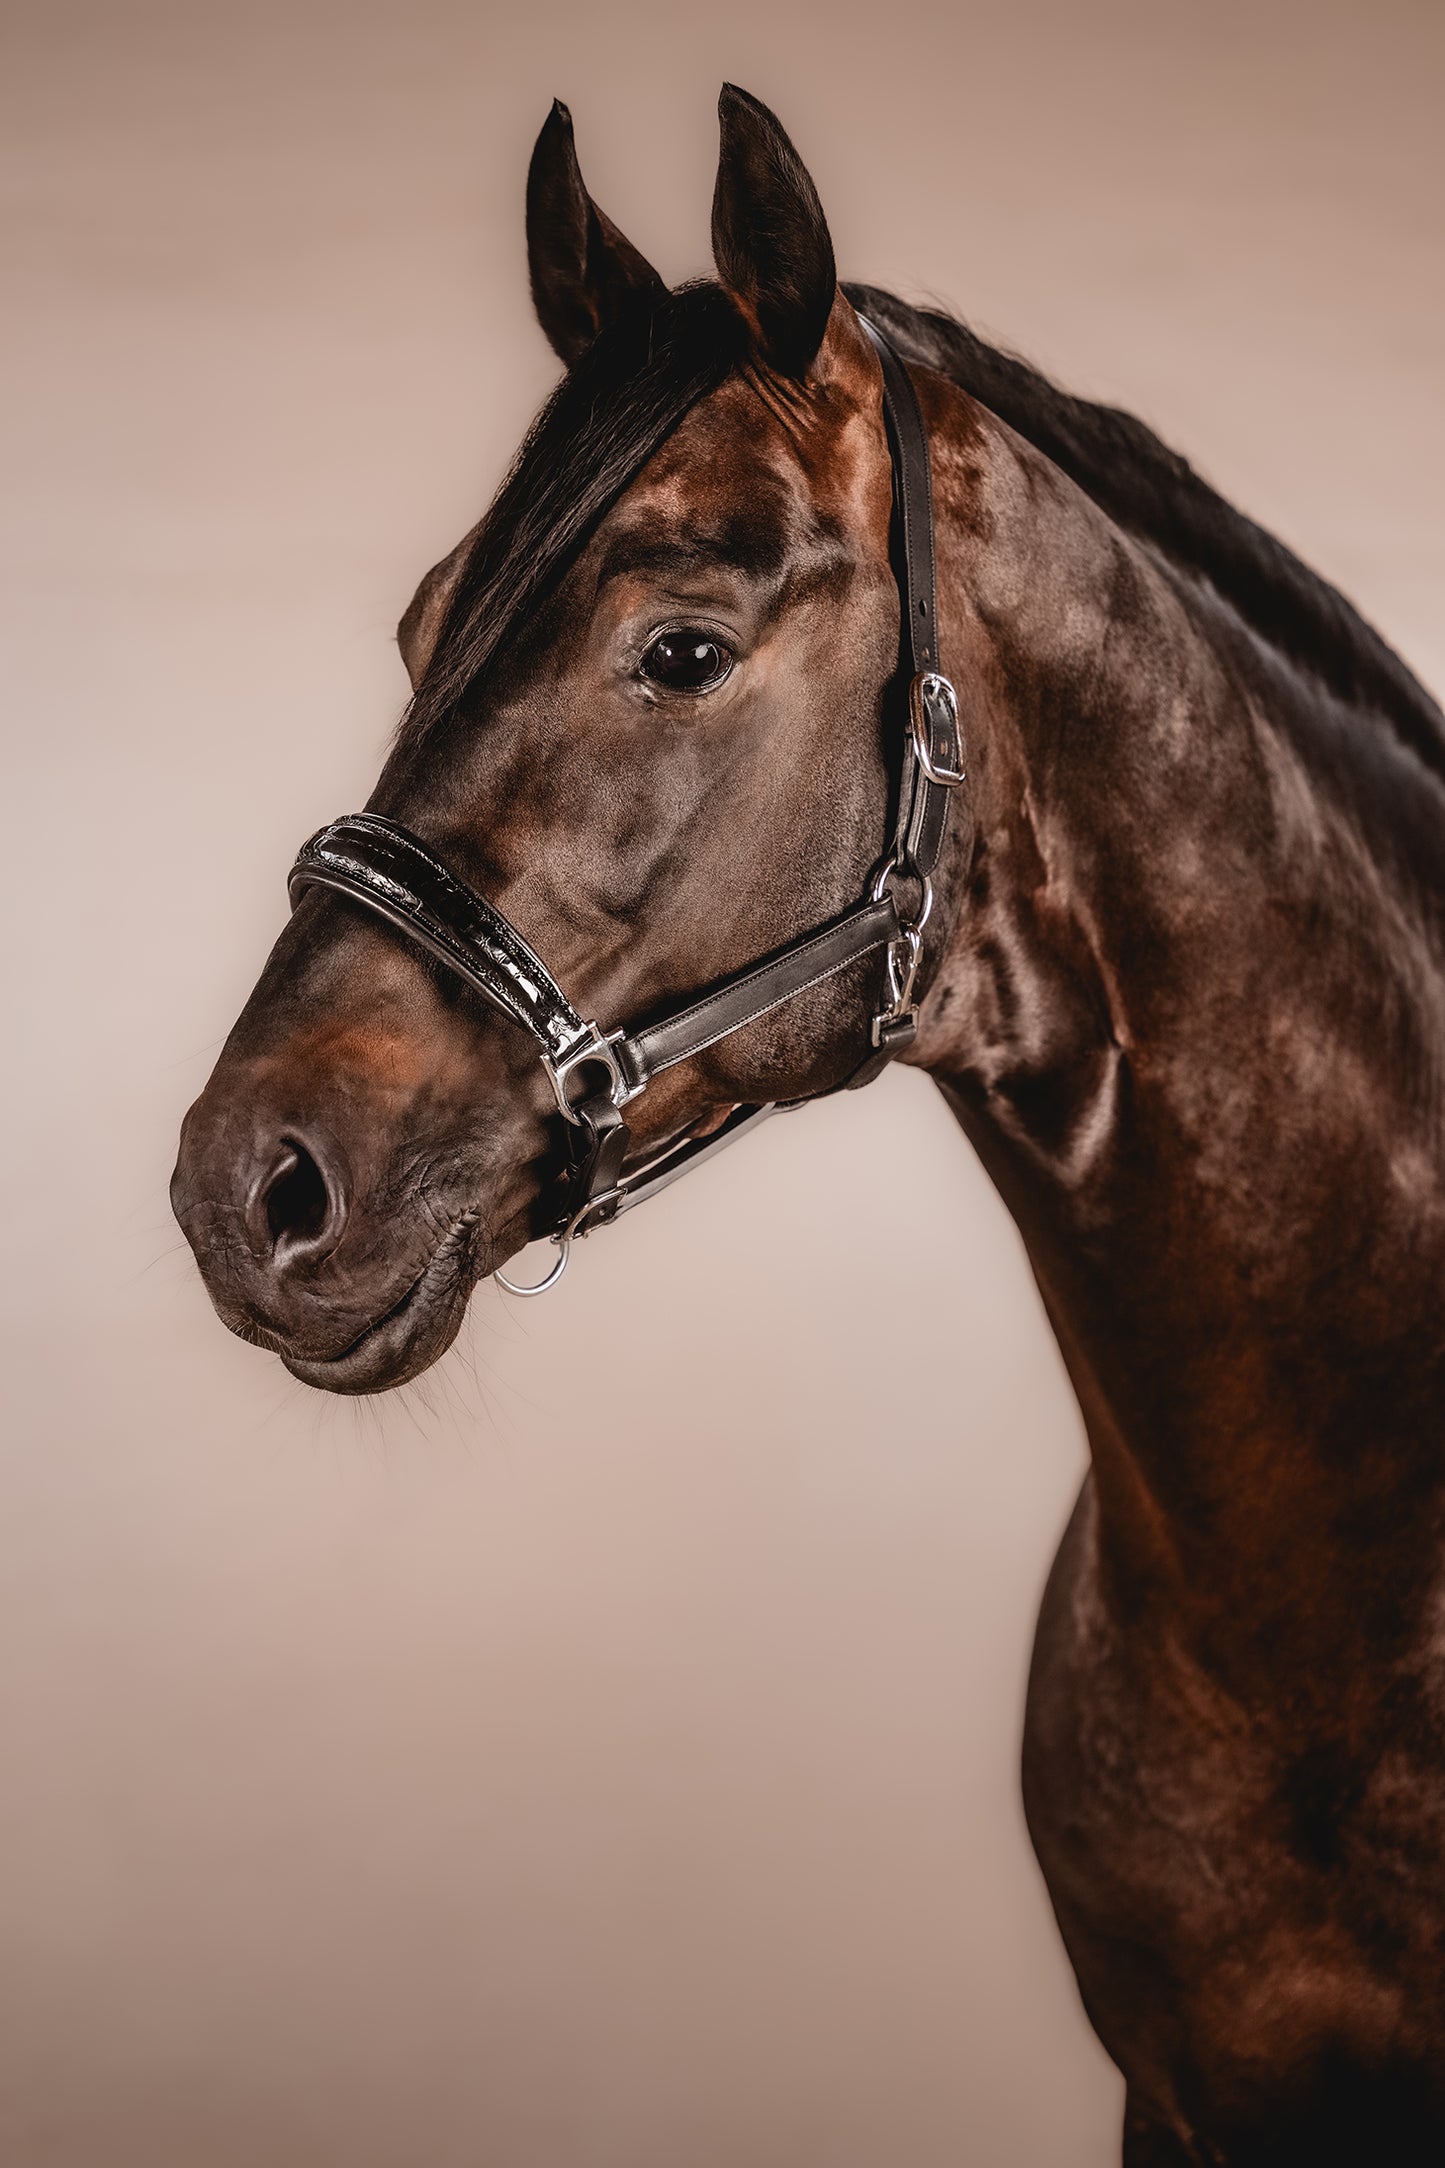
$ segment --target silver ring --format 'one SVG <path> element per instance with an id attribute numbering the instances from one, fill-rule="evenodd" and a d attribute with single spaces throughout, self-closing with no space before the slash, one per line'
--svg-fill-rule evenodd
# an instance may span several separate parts
<path id="1" fill-rule="evenodd" d="M 564 1236 L 558 1241 L 559 1254 L 555 1263 L 541 1282 L 530 1285 L 521 1285 L 508 1279 L 500 1268 L 494 1270 L 492 1277 L 502 1288 L 516 1296 L 527 1298 L 545 1293 L 559 1281 L 567 1266 L 570 1252 L 570 1236 Z"/>
<path id="2" fill-rule="evenodd" d="M 871 901 L 881 901 L 891 878 L 899 877 L 919 881 L 921 909 L 918 919 L 911 922 L 912 930 L 920 933 L 928 922 L 933 907 L 934 893 L 931 877 L 919 871 L 905 872 L 896 858 L 890 858 L 883 866 L 873 884 Z"/>

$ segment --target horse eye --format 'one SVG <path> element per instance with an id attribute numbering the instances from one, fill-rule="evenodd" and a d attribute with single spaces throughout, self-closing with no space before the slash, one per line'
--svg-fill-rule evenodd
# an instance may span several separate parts
<path id="1" fill-rule="evenodd" d="M 697 691 L 712 689 L 726 678 L 732 668 L 733 656 L 717 639 L 695 628 L 662 634 L 651 645 L 642 659 L 641 670 L 645 677 L 672 690 Z"/>

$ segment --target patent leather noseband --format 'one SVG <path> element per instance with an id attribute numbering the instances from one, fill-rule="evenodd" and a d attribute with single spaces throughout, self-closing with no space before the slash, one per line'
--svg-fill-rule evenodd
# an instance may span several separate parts
<path id="1" fill-rule="evenodd" d="M 928 442 L 914 386 L 894 348 L 864 319 L 883 367 L 885 416 L 892 464 L 908 711 L 894 829 L 868 896 L 847 914 L 791 943 L 657 1022 L 609 1031 L 579 1014 L 535 952 L 502 913 L 449 869 L 411 831 L 366 812 L 334 822 L 305 843 L 289 875 L 293 903 L 309 885 L 341 892 L 383 918 L 444 964 L 534 1039 L 565 1123 L 570 1157 L 566 1191 L 551 1238 L 560 1254 L 546 1278 L 529 1288 L 496 1276 L 513 1294 L 540 1294 L 562 1276 L 573 1241 L 653 1195 L 779 1109 L 779 1103 L 736 1107 L 711 1135 L 682 1137 L 631 1166 L 625 1163 L 631 1136 L 622 1112 L 660 1072 L 705 1050 L 868 954 L 882 952 L 884 990 L 871 1019 L 869 1051 L 841 1088 L 864 1085 L 912 1041 L 918 1023 L 914 989 L 951 796 L 964 780 L 956 696 L 938 666 L 934 532 Z"/>

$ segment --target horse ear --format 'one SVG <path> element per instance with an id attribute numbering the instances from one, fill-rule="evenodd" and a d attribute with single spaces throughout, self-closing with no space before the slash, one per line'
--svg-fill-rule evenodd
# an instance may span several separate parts
<path id="1" fill-rule="evenodd" d="M 836 290 L 836 270 L 831 240 L 815 186 L 776 117 L 757 100 L 731 84 L 724 86 L 719 101 L 721 152 L 712 212 L 713 248 L 719 275 L 751 324 L 762 360 L 775 371 L 800 379 L 806 376 L 824 336 Z"/>
<path id="2" fill-rule="evenodd" d="M 605 326 L 645 300 L 655 299 L 667 290 L 658 274 L 589 197 L 577 162 L 570 111 L 555 100 L 533 151 L 527 183 L 526 222 L 531 288 L 539 321 L 555 351 L 569 367 L 576 363 Z"/>

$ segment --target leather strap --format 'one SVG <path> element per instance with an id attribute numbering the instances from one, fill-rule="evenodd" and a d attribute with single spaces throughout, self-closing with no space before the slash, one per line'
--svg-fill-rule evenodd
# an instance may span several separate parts
<path id="1" fill-rule="evenodd" d="M 446 867 L 410 831 L 379 816 L 364 813 L 337 820 L 304 844 L 291 870 L 288 884 L 293 904 L 305 886 L 320 885 L 352 896 L 449 966 L 496 1007 L 529 1031 L 547 1056 L 562 1054 L 586 1034 L 587 1027 L 540 959 L 504 916 Z"/>
<path id="2" fill-rule="evenodd" d="M 900 586 L 903 609 L 902 643 L 909 674 L 939 667 L 936 631 L 936 579 L 930 458 L 927 437 L 914 383 L 897 352 L 869 318 L 858 318 L 875 349 L 883 372 L 884 408 L 892 455 L 895 505 L 901 530 L 903 575 Z"/>
<path id="3" fill-rule="evenodd" d="M 905 737 L 892 854 L 901 871 L 929 877 L 939 861 L 951 790 L 961 778 L 961 751 L 956 704 L 949 682 L 941 676 L 937 626 L 936 565 L 930 457 L 927 434 L 914 383 L 896 350 L 868 318 L 859 318 L 877 353 L 883 373 L 885 418 L 890 444 L 900 556 L 901 662 L 909 686 L 909 728 Z M 935 775 L 951 777 L 947 783 L 932 779 L 919 755 L 920 744 L 926 749 Z"/>
<path id="4" fill-rule="evenodd" d="M 640 1091 L 655 1074 L 697 1054 L 897 937 L 900 922 L 892 896 L 865 904 L 816 933 L 792 943 L 771 960 L 745 971 L 694 1003 L 649 1026 L 628 1033 L 613 1042 L 631 1091 Z"/>
<path id="5" fill-rule="evenodd" d="M 619 1192 L 623 1177 L 623 1166 L 631 1139 L 631 1131 L 612 1095 L 604 1087 L 580 1104 L 576 1121 L 567 1124 L 572 1183 L 569 1207 L 573 1232 L 585 1231 L 591 1213 Z"/>

